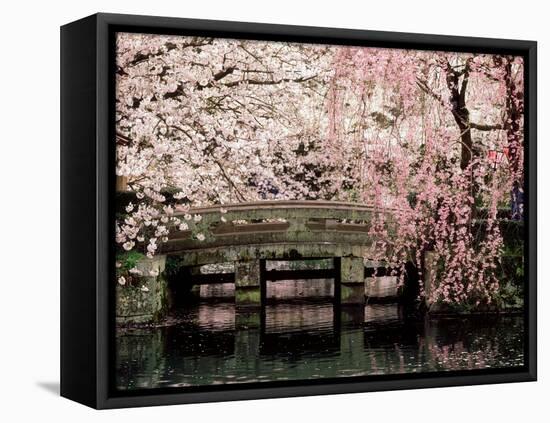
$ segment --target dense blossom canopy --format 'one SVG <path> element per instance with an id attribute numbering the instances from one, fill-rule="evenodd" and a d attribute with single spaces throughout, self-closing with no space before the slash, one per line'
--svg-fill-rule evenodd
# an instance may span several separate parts
<path id="1" fill-rule="evenodd" d="M 182 219 L 173 216 L 175 209 L 187 210 L 196 206 L 219 204 L 223 214 L 223 204 L 270 199 L 321 199 L 366 203 L 392 213 L 380 213 L 372 223 L 371 234 L 375 239 L 369 259 L 383 259 L 396 269 L 411 261 L 422 271 L 423 256 L 429 251 L 437 264 L 439 286 L 431 293 L 433 300 L 451 303 L 490 303 L 499 287 L 495 272 L 503 242 L 497 222 L 497 209 L 508 203 L 511 191 L 523 187 L 523 63 L 520 57 L 480 54 L 338 46 L 210 38 L 121 33 L 117 37 L 116 125 L 117 129 L 117 174 L 136 199 L 124 205 L 126 211 L 117 221 L 117 241 L 124 250 L 138 249 L 151 256 L 172 231 L 197 226 L 201 216 L 189 214 Z M 490 159 L 489 150 L 506 151 L 508 160 L 497 167 Z M 484 210 L 485 226 L 473 225 L 480 210 Z M 205 235 L 199 232 L 194 234 L 200 241 Z"/>

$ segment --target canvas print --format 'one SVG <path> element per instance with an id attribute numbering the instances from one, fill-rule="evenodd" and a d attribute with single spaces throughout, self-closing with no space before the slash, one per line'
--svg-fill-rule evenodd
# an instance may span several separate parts
<path id="1" fill-rule="evenodd" d="M 115 389 L 124 392 L 155 389 L 338 380 L 400 375 L 475 372 L 524 367 L 524 65 L 522 57 L 506 55 L 191 36 L 121 32 L 116 34 L 115 104 L 116 190 L 116 256 L 112 284 L 115 295 Z"/>

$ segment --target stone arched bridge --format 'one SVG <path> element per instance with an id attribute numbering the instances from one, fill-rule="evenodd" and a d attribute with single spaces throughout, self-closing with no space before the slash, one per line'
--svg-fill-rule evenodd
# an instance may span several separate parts
<path id="1" fill-rule="evenodd" d="M 332 272 L 324 272 L 325 276 L 335 278 L 339 285 L 338 289 L 341 303 L 364 303 L 364 269 L 363 260 L 371 246 L 370 225 L 375 212 L 370 206 L 353 203 L 326 201 L 262 201 L 224 206 L 226 213 L 220 214 L 220 207 L 194 208 L 190 213 L 202 215 L 201 225 L 209 232 L 206 240 L 200 241 L 191 236 L 191 231 L 176 232 L 162 248 L 161 254 L 178 254 L 183 266 L 193 267 L 208 264 L 234 262 L 235 266 L 234 280 L 236 288 L 236 305 L 246 305 L 261 302 L 263 280 L 284 276 L 265 272 L 263 260 L 283 260 L 333 258 L 336 262 Z M 215 275 L 201 280 L 223 278 L 228 276 Z M 311 276 L 321 276 L 322 272 L 309 272 Z M 306 277 L 308 272 L 293 277 Z M 200 283 L 201 279 L 198 275 L 193 279 Z"/>
<path id="2" fill-rule="evenodd" d="M 368 256 L 372 241 L 369 231 L 376 212 L 370 206 L 354 203 L 327 201 L 261 201 L 223 206 L 225 213 L 220 213 L 220 206 L 190 209 L 187 213 L 201 215 L 200 228 L 206 239 L 200 240 L 189 230 L 172 233 L 167 242 L 162 245 L 151 265 L 163 268 L 166 256 L 177 256 L 180 264 L 186 271 L 181 273 L 184 280 L 177 282 L 188 285 L 198 285 L 208 283 L 235 282 L 235 301 L 237 306 L 261 306 L 265 299 L 265 284 L 266 280 L 334 278 L 335 284 L 334 292 L 335 300 L 341 304 L 365 304 L 365 270 L 364 257 Z M 324 270 L 280 271 L 266 271 L 265 260 L 303 260 L 328 258 L 335 260 L 333 268 Z M 220 263 L 234 263 L 234 273 L 209 275 L 200 274 L 200 266 Z M 174 214 L 183 218 L 184 212 Z"/>

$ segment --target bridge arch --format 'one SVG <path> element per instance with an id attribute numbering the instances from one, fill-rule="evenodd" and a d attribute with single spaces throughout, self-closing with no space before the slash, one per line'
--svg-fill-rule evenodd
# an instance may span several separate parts
<path id="1" fill-rule="evenodd" d="M 180 256 L 181 265 L 189 268 L 218 263 L 234 263 L 235 269 L 233 280 L 235 284 L 237 306 L 257 306 L 263 304 L 265 289 L 265 260 L 285 260 L 334 258 L 334 264 L 335 293 L 340 304 L 363 304 L 365 299 L 364 292 L 364 260 L 371 247 L 370 224 L 376 212 L 371 206 L 345 202 L 321 201 L 302 201 L 289 200 L 243 203 L 223 206 L 225 213 L 221 214 L 219 206 L 198 208 L 176 213 L 176 217 L 183 217 L 185 213 L 198 214 L 202 217 L 201 226 L 209 231 L 207 239 L 199 242 L 189 230 L 173 233 L 168 241 L 162 247 L 161 254 Z"/>
<path id="2" fill-rule="evenodd" d="M 235 303 L 238 308 L 260 307 L 265 303 L 266 281 L 283 277 L 274 271 L 266 272 L 265 267 L 266 260 L 334 259 L 334 267 L 324 273 L 325 277 L 334 279 L 335 302 L 342 305 L 365 305 L 365 260 L 372 246 L 371 223 L 377 212 L 371 206 L 345 202 L 284 200 L 286 201 L 265 201 L 224 205 L 224 213 L 220 213 L 220 206 L 204 207 L 176 211 L 174 215 L 183 219 L 186 214 L 201 216 L 200 227 L 207 235 L 205 240 L 198 240 L 191 230 L 182 230 L 171 233 L 168 240 L 160 246 L 156 260 L 165 261 L 166 257 L 176 256 L 182 270 L 180 279 L 175 283 L 184 284 L 184 290 L 202 284 L 222 280 L 235 283 Z M 233 274 L 200 275 L 200 266 L 219 263 L 233 263 L 234 270 Z M 295 278 L 308 279 L 308 273 L 296 273 Z M 319 273 L 312 272 L 311 278 L 319 277 Z"/>

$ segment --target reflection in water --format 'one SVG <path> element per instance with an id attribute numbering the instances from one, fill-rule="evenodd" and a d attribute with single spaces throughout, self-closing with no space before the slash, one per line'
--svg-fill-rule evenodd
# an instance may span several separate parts
<path id="1" fill-rule="evenodd" d="M 291 280 L 272 282 L 266 283 L 266 298 L 269 300 L 279 300 L 314 299 L 323 299 L 328 301 L 334 297 L 334 281 L 331 279 L 311 279 L 309 280 Z M 200 298 L 206 300 L 223 300 L 230 301 L 234 300 L 235 294 L 235 287 L 234 283 L 216 283 L 214 284 L 208 284 L 200 286 Z M 385 296 L 381 294 L 378 296 Z"/>
<path id="2" fill-rule="evenodd" d="M 268 282 L 266 285 L 266 296 L 268 300 L 291 300 L 307 298 L 310 299 L 324 299 L 328 301 L 334 297 L 334 281 L 331 279 L 311 279 L 309 280 L 291 280 L 274 282 Z"/>
<path id="3" fill-rule="evenodd" d="M 519 317 L 450 318 L 430 320 L 408 319 L 398 305 L 369 305 L 364 308 L 335 310 L 330 303 L 306 304 L 279 304 L 266 306 L 264 313 L 236 313 L 233 303 L 203 304 L 180 311 L 179 324 L 168 327 L 149 329 L 119 329 L 117 335 L 117 388 L 124 389 L 170 387 L 282 380 L 298 380 L 362 375 L 385 374 L 523 366 L 523 319 Z"/>

